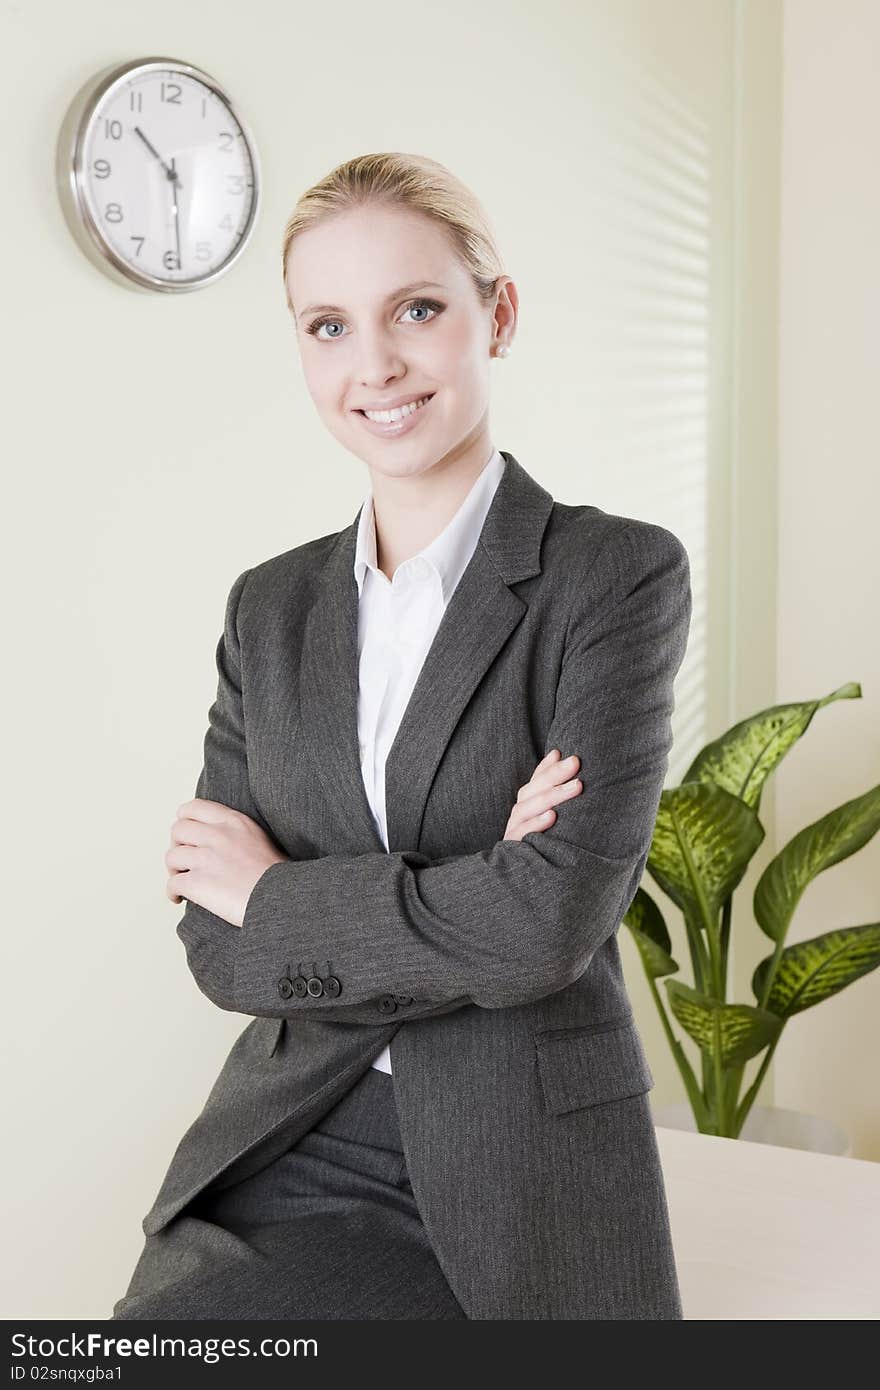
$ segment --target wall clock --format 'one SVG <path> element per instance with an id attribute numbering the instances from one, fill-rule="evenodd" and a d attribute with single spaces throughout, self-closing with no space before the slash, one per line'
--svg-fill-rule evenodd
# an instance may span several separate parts
<path id="1" fill-rule="evenodd" d="M 226 91 L 204 71 L 175 59 L 155 57 L 118 64 L 93 76 L 77 93 L 64 119 L 57 146 L 57 183 L 65 218 L 80 247 L 102 271 L 131 288 L 175 293 L 206 287 L 228 271 L 242 253 L 252 233 L 260 199 L 260 178 L 254 141 Z"/>

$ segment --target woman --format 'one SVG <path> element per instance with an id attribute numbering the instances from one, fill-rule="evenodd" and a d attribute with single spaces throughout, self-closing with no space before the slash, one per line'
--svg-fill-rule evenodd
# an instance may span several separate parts
<path id="1" fill-rule="evenodd" d="M 519 302 L 474 195 L 434 160 L 393 153 L 362 156 L 338 167 L 300 199 L 284 235 L 282 270 L 308 389 L 329 432 L 368 467 L 370 492 L 351 525 L 247 569 L 232 585 L 217 654 L 219 680 L 196 797 L 179 808 L 166 861 L 170 899 L 187 905 L 178 929 L 197 983 L 218 1006 L 253 1016 L 176 1154 L 144 1226 L 146 1244 L 115 1319 L 176 1317 L 679 1319 L 682 1315 L 663 1182 L 647 1094 L 653 1083 L 622 979 L 616 932 L 644 870 L 671 743 L 672 685 L 685 651 L 691 608 L 688 559 L 680 540 L 659 525 L 555 501 L 511 454 L 493 448 L 488 417 L 490 362 L 510 352 Z"/>

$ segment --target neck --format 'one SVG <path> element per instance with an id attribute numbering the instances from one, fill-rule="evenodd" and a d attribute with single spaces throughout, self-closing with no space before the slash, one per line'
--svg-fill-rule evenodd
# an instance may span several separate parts
<path id="1" fill-rule="evenodd" d="M 479 432 L 479 437 L 465 442 L 436 463 L 417 473 L 394 477 L 370 469 L 375 524 L 378 566 L 390 580 L 399 565 L 429 545 L 448 525 L 493 454 L 494 448 L 487 426 Z"/>

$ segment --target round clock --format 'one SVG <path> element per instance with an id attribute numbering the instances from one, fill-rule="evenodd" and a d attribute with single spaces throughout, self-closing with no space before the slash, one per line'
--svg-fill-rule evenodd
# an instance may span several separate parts
<path id="1" fill-rule="evenodd" d="M 168 58 L 147 58 L 108 68 L 90 79 L 74 98 L 62 124 L 57 151 L 58 189 L 68 226 L 89 258 L 113 278 L 131 287 L 164 292 L 182 292 L 207 286 L 228 270 L 242 253 L 253 229 L 260 197 L 257 155 L 251 135 L 221 85 L 198 67 Z"/>

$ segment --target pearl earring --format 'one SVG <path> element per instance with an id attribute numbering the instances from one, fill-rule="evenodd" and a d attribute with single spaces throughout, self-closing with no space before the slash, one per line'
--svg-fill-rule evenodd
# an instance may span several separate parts
<path id="1" fill-rule="evenodd" d="M 506 344 L 499 344 L 496 350 L 496 356 L 503 357 L 507 357 L 510 352 L 510 346 Z"/>

